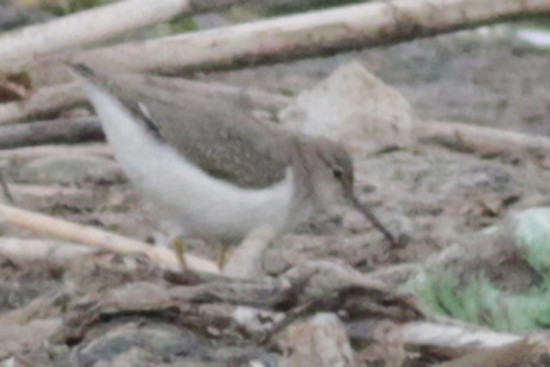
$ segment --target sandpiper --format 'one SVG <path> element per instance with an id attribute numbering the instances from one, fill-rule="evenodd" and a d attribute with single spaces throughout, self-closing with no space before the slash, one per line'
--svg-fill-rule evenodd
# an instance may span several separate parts
<path id="1" fill-rule="evenodd" d="M 269 225 L 278 233 L 289 232 L 316 210 L 331 214 L 341 204 L 351 205 L 369 219 L 393 245 L 397 245 L 395 239 L 366 206 L 360 204 L 353 192 L 354 179 L 352 161 L 349 155 L 341 145 L 325 138 L 315 137 L 288 130 L 275 124 L 246 118 L 238 122 L 205 112 L 204 117 L 200 123 L 185 120 L 185 107 L 165 95 L 151 95 L 146 85 L 124 85 L 109 75 L 80 64 L 70 66 L 97 113 L 108 141 L 113 148 L 117 160 L 133 184 L 148 198 L 163 209 L 180 228 L 183 235 L 208 238 L 225 243 L 234 243 L 243 239 L 250 231 L 259 226 Z"/>

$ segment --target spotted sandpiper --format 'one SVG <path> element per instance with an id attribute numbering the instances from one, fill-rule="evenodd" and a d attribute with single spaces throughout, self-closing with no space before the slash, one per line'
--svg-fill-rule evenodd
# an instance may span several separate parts
<path id="1" fill-rule="evenodd" d="M 353 168 L 350 156 L 341 145 L 324 138 L 314 137 L 291 131 L 272 123 L 245 118 L 237 123 L 234 119 L 224 118 L 205 110 L 201 123 L 185 119 L 185 106 L 166 95 L 151 95 L 146 83 L 123 84 L 112 76 L 94 70 L 82 64 L 71 65 L 73 73 L 82 86 L 100 118 L 103 129 L 119 163 L 133 184 L 148 198 L 163 209 L 178 225 L 184 235 L 208 238 L 228 243 L 240 241 L 252 230 L 263 225 L 269 225 L 278 233 L 288 232 L 306 219 L 314 210 L 330 214 L 341 204 L 351 205 L 369 219 L 394 246 L 397 242 L 365 205 L 360 204 L 353 192 Z"/>

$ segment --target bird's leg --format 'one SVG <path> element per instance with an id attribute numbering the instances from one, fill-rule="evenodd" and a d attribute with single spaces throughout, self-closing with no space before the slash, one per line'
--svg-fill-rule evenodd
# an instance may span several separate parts
<path id="1" fill-rule="evenodd" d="M 227 261 L 228 255 L 229 246 L 225 243 L 221 242 L 218 243 L 219 249 L 217 259 L 217 263 L 219 270 L 222 270 L 225 265 Z"/>
<path id="2" fill-rule="evenodd" d="M 175 253 L 177 258 L 180 265 L 180 270 L 189 270 L 185 255 L 185 244 L 184 240 L 181 236 L 177 235 L 171 242 L 172 247 Z"/>

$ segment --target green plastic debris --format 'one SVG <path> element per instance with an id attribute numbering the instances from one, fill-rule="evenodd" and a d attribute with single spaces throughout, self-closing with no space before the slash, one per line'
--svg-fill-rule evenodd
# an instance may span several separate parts
<path id="1" fill-rule="evenodd" d="M 450 262 L 429 266 L 408 283 L 407 288 L 421 298 L 428 310 L 435 314 L 448 316 L 464 321 L 490 327 L 499 331 L 511 331 L 515 332 L 536 330 L 550 324 L 550 208 L 536 208 L 523 211 L 505 220 L 493 232 L 479 234 L 479 241 L 469 249 L 481 249 L 485 246 L 493 246 L 495 255 L 494 260 L 486 254 L 477 258 L 469 253 L 462 264 L 460 258 Z M 520 289 L 503 287 L 501 283 L 491 280 L 489 268 L 499 266 L 499 262 L 512 253 L 518 265 L 518 273 L 523 271 L 522 276 L 532 273 L 532 281 L 528 282 Z M 509 248 L 503 257 L 498 248 L 505 242 L 513 242 L 512 252 Z M 508 273 L 511 280 L 514 270 L 508 262 L 504 278 Z M 526 266 L 531 271 L 525 272 Z"/>

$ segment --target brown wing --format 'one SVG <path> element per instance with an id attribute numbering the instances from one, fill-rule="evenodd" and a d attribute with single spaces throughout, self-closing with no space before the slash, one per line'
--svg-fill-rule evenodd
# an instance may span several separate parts
<path id="1" fill-rule="evenodd" d="M 214 177 L 223 179 L 237 186 L 249 188 L 263 188 L 283 180 L 286 168 L 290 163 L 289 145 L 293 139 L 287 131 L 265 122 L 256 121 L 246 103 L 240 96 L 214 96 L 196 93 L 183 85 L 175 86 L 168 78 L 135 76 L 117 77 L 115 87 L 111 86 L 111 90 L 121 99 L 136 116 L 141 118 L 150 130 L 178 150 L 189 160 Z"/>

